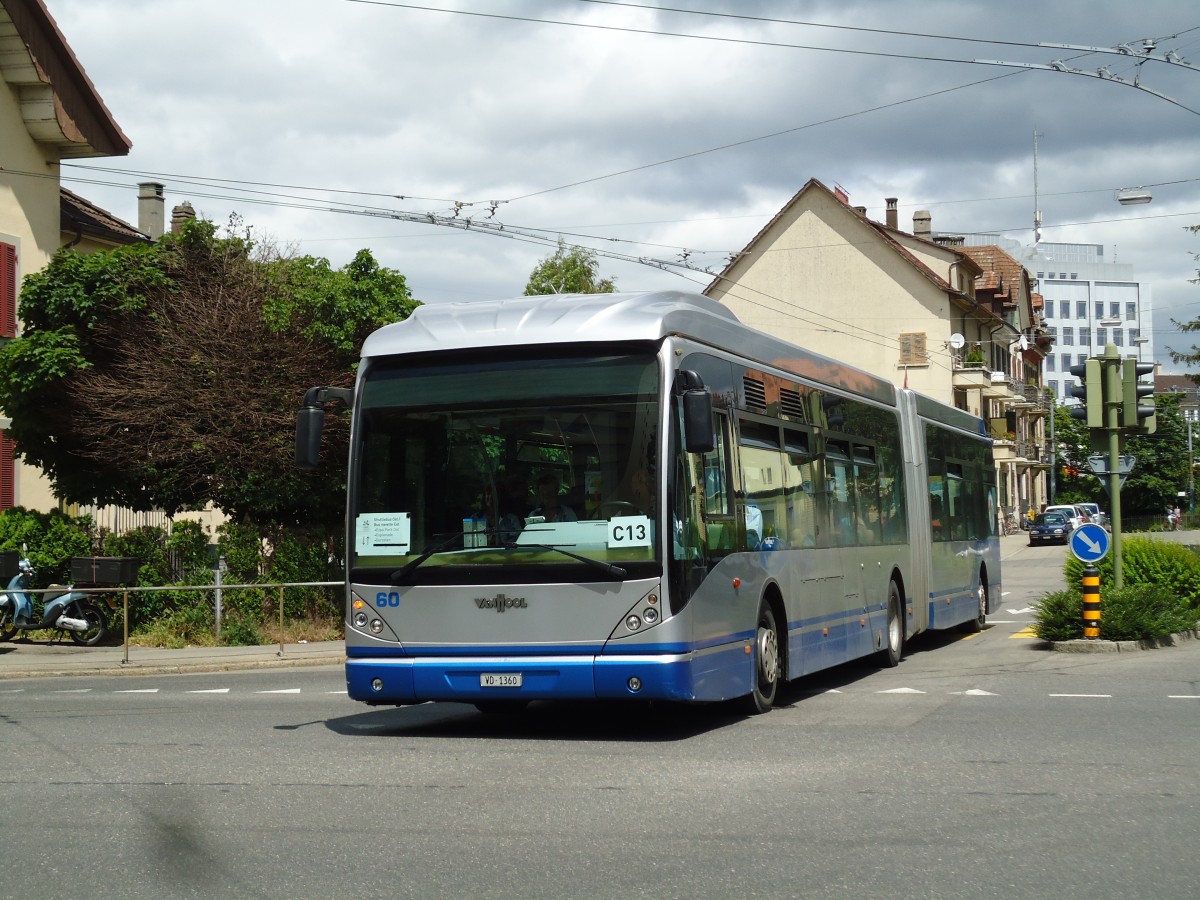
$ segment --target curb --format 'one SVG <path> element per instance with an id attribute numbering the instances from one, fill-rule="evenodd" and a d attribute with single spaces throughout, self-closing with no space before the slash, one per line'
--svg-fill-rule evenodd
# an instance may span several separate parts
<path id="1" fill-rule="evenodd" d="M 0 680 L 76 676 L 172 675 L 322 666 L 343 666 L 346 659 L 344 647 L 339 640 L 326 647 L 307 648 L 297 645 L 289 646 L 283 655 L 269 647 L 245 648 L 188 648 L 182 651 L 165 651 L 159 648 L 134 648 L 133 658 L 129 658 L 118 648 L 106 648 L 89 659 L 86 654 L 61 655 L 43 652 L 0 653 Z"/>
<path id="2" fill-rule="evenodd" d="M 1200 639 L 1200 628 L 1189 631 L 1175 633 L 1163 638 L 1153 638 L 1134 641 L 1114 641 L 1077 639 L 1068 641 L 1048 642 L 1049 649 L 1053 651 L 1073 653 L 1115 653 L 1157 649 L 1176 646 L 1194 639 Z"/>

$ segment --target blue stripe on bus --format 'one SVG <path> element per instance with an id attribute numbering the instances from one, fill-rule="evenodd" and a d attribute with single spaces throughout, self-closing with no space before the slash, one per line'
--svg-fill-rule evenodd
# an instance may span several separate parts
<path id="1" fill-rule="evenodd" d="M 931 593 L 928 608 L 928 628 L 932 630 L 949 628 L 973 619 L 978 615 L 979 599 L 975 588 L 967 587 L 961 589 Z"/>
<path id="2" fill-rule="evenodd" d="M 607 655 L 513 656 L 510 647 L 504 656 L 401 658 L 350 658 L 346 664 L 347 690 L 352 699 L 376 703 L 401 704 L 427 700 L 473 702 L 502 699 L 521 700 L 549 699 L 626 698 L 681 700 L 722 700 L 746 694 L 751 688 L 752 660 L 741 641 L 707 653 L 661 654 L 646 652 Z M 511 688 L 482 687 L 481 674 L 518 674 L 522 676 L 522 686 Z M 631 686 L 631 679 L 636 679 L 637 689 Z"/>
<path id="3" fill-rule="evenodd" d="M 703 651 L 729 644 L 744 644 L 753 641 L 754 631 L 744 631 L 739 633 L 713 636 L 703 641 L 686 642 L 640 643 L 634 644 L 612 641 L 601 644 L 567 644 L 489 645 L 475 644 L 471 645 L 369 646 L 346 645 L 346 656 L 352 658 L 379 658 L 472 657 L 483 656 L 496 657 L 517 654 L 524 658 L 535 658 L 541 656 L 616 655 L 638 654 L 642 655 L 681 654 Z"/>

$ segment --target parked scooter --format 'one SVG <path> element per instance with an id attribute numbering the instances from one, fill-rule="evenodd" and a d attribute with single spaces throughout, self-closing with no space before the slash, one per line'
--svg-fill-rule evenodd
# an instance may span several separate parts
<path id="1" fill-rule="evenodd" d="M 39 619 L 34 616 L 34 595 L 28 593 L 34 570 L 28 558 L 22 558 L 18 565 L 18 574 L 10 580 L 7 591 L 0 598 L 0 641 L 9 641 L 19 632 L 52 629 L 67 633 L 75 643 L 93 647 L 105 638 L 108 629 L 104 614 L 91 600 L 86 592 L 76 591 L 69 586 L 60 592 L 50 592 L 42 595 L 42 613 Z"/>

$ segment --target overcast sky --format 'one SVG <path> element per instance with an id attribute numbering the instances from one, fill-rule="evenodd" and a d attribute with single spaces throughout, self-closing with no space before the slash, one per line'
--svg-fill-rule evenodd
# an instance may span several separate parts
<path id="1" fill-rule="evenodd" d="M 1200 69 L 1035 44 L 1110 48 L 1151 37 L 1200 68 L 1200 9 L 1177 0 L 978 0 L 917 0 L 593 2 L 582 0 L 430 0 L 422 5 L 345 0 L 45 0 L 65 36 L 133 147 L 128 157 L 81 161 L 63 169 L 63 184 L 136 225 L 136 182 L 153 179 L 166 184 L 167 210 L 186 199 L 205 217 L 223 224 L 234 211 L 260 235 L 341 266 L 362 246 L 405 275 L 414 295 L 425 302 L 517 295 L 560 235 L 602 252 L 601 269 L 622 290 L 701 289 L 711 277 L 673 264 L 721 269 L 810 177 L 842 188 L 875 219 L 884 219 L 884 197 L 899 197 L 901 227 L 909 231 L 914 210 L 931 209 L 935 232 L 995 231 L 1027 244 L 1033 240 L 1035 131 L 1043 241 L 1097 243 L 1152 284 L 1157 357 L 1172 372 L 1164 347 L 1189 348 L 1194 341 L 1169 322 L 1200 317 L 1200 285 L 1194 285 L 1200 237 L 1184 229 L 1200 222 Z M 1103 65 L 1127 84 L 1071 73 L 980 64 L 970 60 L 1051 64 L 1093 73 Z M 1120 207 L 1115 190 L 1144 185 L 1154 196 L 1150 205 Z M 421 224 L 388 216 L 388 212 L 433 218 Z M 438 225 L 455 214 L 470 230 Z"/>

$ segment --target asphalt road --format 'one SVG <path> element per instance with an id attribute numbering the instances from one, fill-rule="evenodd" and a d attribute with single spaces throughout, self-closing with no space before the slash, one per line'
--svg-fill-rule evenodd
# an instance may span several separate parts
<path id="1" fill-rule="evenodd" d="M 1195 897 L 1200 778 L 1200 642 L 1136 654 L 1052 654 L 1024 634 L 1032 592 L 1061 576 L 1062 548 L 1025 548 L 1009 543 L 1001 610 L 979 636 L 934 635 L 915 641 L 898 669 L 850 665 L 792 684 L 771 714 L 747 719 L 728 709 L 537 704 L 518 718 L 490 717 L 454 703 L 374 710 L 347 700 L 340 665 L 228 672 L 0 680 L 0 844 L 5 864 L 0 897 L 816 897 Z"/>

